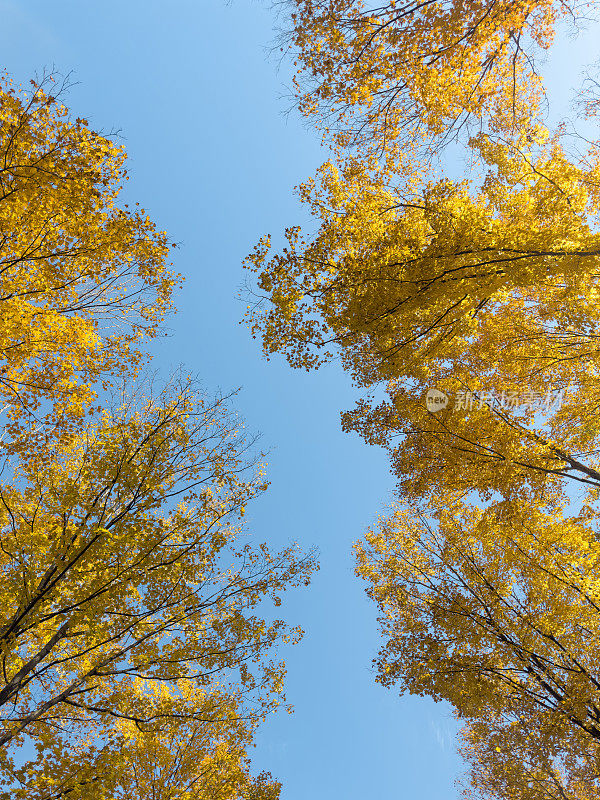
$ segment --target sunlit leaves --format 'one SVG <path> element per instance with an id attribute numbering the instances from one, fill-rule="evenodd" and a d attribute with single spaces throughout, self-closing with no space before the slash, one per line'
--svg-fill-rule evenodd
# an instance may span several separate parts
<path id="1" fill-rule="evenodd" d="M 550 47 L 558 21 L 576 14 L 575 5 L 544 0 L 461 2 L 401 2 L 393 0 L 379 4 L 357 0 L 291 0 L 287 4 L 291 18 L 285 22 L 298 68 L 296 83 L 301 110 L 319 124 L 343 146 L 358 145 L 362 151 L 382 153 L 398 145 L 405 151 L 415 146 L 417 138 L 449 141 L 469 121 L 489 123 L 493 130 L 507 131 L 531 117 L 543 92 L 534 64 L 535 55 Z"/>
<path id="2" fill-rule="evenodd" d="M 588 798 L 597 793 L 600 761 L 599 686 L 600 583 L 597 576 L 600 551 L 597 534 L 597 514 L 587 507 L 577 516 L 564 518 L 557 507 L 549 514 L 522 500 L 496 504 L 486 511 L 459 505 L 421 515 L 400 509 L 367 534 L 365 542 L 357 545 L 358 573 L 368 582 L 368 592 L 379 606 L 385 643 L 377 660 L 378 678 L 383 684 L 449 701 L 468 726 L 467 755 L 474 760 L 474 779 L 480 791 L 495 796 L 530 798 L 562 796 L 556 787 L 547 795 L 533 792 L 535 775 L 569 789 L 568 797 Z"/>
<path id="3" fill-rule="evenodd" d="M 6 77 L 0 86 L 0 397 L 10 419 L 47 415 L 53 420 L 65 415 L 81 415 L 95 395 L 92 383 L 115 375 L 134 372 L 140 358 L 139 346 L 144 338 L 153 336 L 170 305 L 171 292 L 177 278 L 167 267 L 168 247 L 166 235 L 158 231 L 143 209 L 117 205 L 120 191 L 126 178 L 124 149 L 91 129 L 85 119 L 72 120 L 66 108 L 50 92 L 59 89 L 50 78 L 26 92 L 17 89 Z"/>
<path id="4" fill-rule="evenodd" d="M 3 684 L 0 688 L 1 746 L 18 749 L 25 735 L 51 750 L 57 734 L 78 738 L 93 734 L 104 748 L 115 742 L 115 721 L 129 722 L 148 737 L 167 726 L 174 736 L 184 734 L 174 723 L 219 721 L 232 703 L 230 727 L 243 723 L 250 730 L 280 700 L 284 665 L 271 663 L 267 656 L 275 642 L 297 636 L 277 620 L 268 622 L 254 611 L 267 596 L 278 602 L 284 589 L 307 581 L 315 563 L 293 548 L 273 554 L 265 547 L 239 543 L 241 509 L 266 486 L 260 469 L 254 474 L 241 455 L 247 445 L 224 399 L 210 403 L 198 397 L 184 384 L 176 384 L 154 397 L 123 397 L 97 421 L 86 423 L 51 453 L 22 460 L 12 486 L 1 486 L 2 550 L 0 556 L 3 618 L 0 622 Z M 73 757 L 69 750 L 65 754 L 67 769 Z"/>

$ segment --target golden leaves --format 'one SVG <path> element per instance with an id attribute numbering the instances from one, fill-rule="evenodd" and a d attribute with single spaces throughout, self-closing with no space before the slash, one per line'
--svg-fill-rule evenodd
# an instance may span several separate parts
<path id="1" fill-rule="evenodd" d="M 26 96 L 5 80 L 0 87 L 0 393 L 5 417 L 0 507 L 0 796 L 33 800 L 63 797 L 99 800 L 126 796 L 143 800 L 159 786 L 185 800 L 198 797 L 276 800 L 280 786 L 265 774 L 252 778 L 246 752 L 259 722 L 283 700 L 284 664 L 271 661 L 274 644 L 298 639 L 302 632 L 277 619 L 267 622 L 258 610 L 268 597 L 277 606 L 285 589 L 308 583 L 316 560 L 293 546 L 275 554 L 264 545 L 239 541 L 247 503 L 267 487 L 262 466 L 251 461 L 252 441 L 244 436 L 227 398 L 207 399 L 177 375 L 165 386 L 139 379 L 146 340 L 156 335 L 179 279 L 167 268 L 168 242 L 142 208 L 116 205 L 125 176 L 125 151 L 89 128 L 85 119 L 70 120 L 67 109 L 46 92 L 51 79 Z M 38 757 L 29 761 L 21 749 L 26 738 L 37 747 Z"/>
<path id="2" fill-rule="evenodd" d="M 126 174 L 124 150 L 88 128 L 85 120 L 70 121 L 67 109 L 46 93 L 46 86 L 35 86 L 30 94 L 17 91 L 7 78 L 0 88 L 0 301 L 2 308 L 0 327 L 0 353 L 3 364 L 0 376 L 0 393 L 9 419 L 18 421 L 28 414 L 45 415 L 55 420 L 63 414 L 80 416 L 95 396 L 92 384 L 99 378 L 134 371 L 141 358 L 138 347 L 144 337 L 152 337 L 170 305 L 171 290 L 178 280 L 167 268 L 167 240 L 142 211 L 115 206 Z"/>
<path id="3" fill-rule="evenodd" d="M 270 240 L 263 240 L 246 263 L 257 275 L 256 303 L 248 307 L 247 320 L 267 356 L 280 351 L 293 367 L 312 369 L 337 356 L 365 395 L 342 418 L 343 427 L 389 450 L 402 504 L 357 546 L 357 570 L 379 608 L 384 644 L 377 663 L 382 684 L 449 701 L 465 724 L 465 753 L 472 764 L 475 795 L 515 800 L 587 800 L 598 795 L 600 752 L 598 529 L 597 500 L 600 487 L 598 258 L 599 164 L 597 144 L 587 142 L 585 153 L 569 153 L 563 128 L 554 136 L 540 124 L 539 103 L 544 94 L 532 56 L 551 45 L 556 25 L 574 7 L 547 2 L 385 3 L 378 7 L 355 0 L 289 0 L 293 9 L 290 40 L 298 52 L 297 88 L 300 108 L 334 145 L 334 158 L 298 190 L 316 220 L 313 232 L 288 228 L 284 247 L 272 253 Z M 440 177 L 436 159 L 448 143 L 467 141 L 464 180 Z"/>
<path id="4" fill-rule="evenodd" d="M 593 223 L 597 207 L 598 161 L 570 161 L 560 146 L 540 130 L 537 144 L 502 144 L 481 136 L 471 144 L 487 174 L 480 184 L 423 179 L 413 186 L 413 174 L 395 176 L 400 186 L 392 190 L 385 172 L 378 174 L 355 166 L 344 173 L 326 164 L 317 183 L 309 184 L 302 193 L 321 223 L 313 239 L 304 239 L 298 229 L 288 231 L 288 246 L 270 258 L 266 241 L 249 258 L 250 268 L 257 271 L 261 300 L 247 311 L 252 331 L 262 337 L 265 353 L 283 352 L 293 366 L 314 368 L 337 352 L 356 383 L 364 387 L 385 383 L 391 400 L 373 409 L 362 403 L 344 417 L 345 428 L 359 430 L 368 440 L 389 444 L 401 433 L 405 438 L 393 447 L 399 475 L 406 487 L 425 471 L 449 458 L 448 467 L 438 478 L 485 491 L 501 490 L 523 472 L 519 464 L 525 461 L 543 472 L 524 478 L 535 482 L 550 469 L 570 470 L 561 453 L 593 448 L 594 427 L 574 425 L 589 413 L 577 398 L 590 391 L 599 365 L 593 330 L 599 311 L 594 291 L 600 242 Z M 542 395 L 550 390 L 563 393 L 563 403 L 542 425 L 531 409 L 490 407 L 481 397 L 531 393 Z M 431 415 L 423 399 L 431 386 L 454 395 L 468 390 L 476 399 L 475 409 Z"/>
<path id="5" fill-rule="evenodd" d="M 519 2 L 443 2 L 385 3 L 374 9 L 360 0 L 339 0 L 333 3 L 322 0 L 293 0 L 289 39 L 297 53 L 296 87 L 301 110 L 321 126 L 326 136 L 333 131 L 335 140 L 341 147 L 357 146 L 364 152 L 386 153 L 399 148 L 405 152 L 418 145 L 418 138 L 450 140 L 471 120 L 488 122 L 495 131 L 506 131 L 532 117 L 542 96 L 542 87 L 533 65 L 535 54 L 550 47 L 557 22 L 574 12 L 572 6 L 543 0 Z"/>

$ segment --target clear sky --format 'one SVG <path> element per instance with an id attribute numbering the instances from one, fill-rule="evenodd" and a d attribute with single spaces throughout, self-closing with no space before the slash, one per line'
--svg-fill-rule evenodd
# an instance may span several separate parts
<path id="1" fill-rule="evenodd" d="M 262 730 L 253 757 L 257 771 L 266 769 L 283 782 L 283 800 L 389 799 L 450 800 L 459 796 L 453 782 L 462 770 L 453 745 L 455 726 L 448 707 L 419 698 L 400 698 L 376 685 L 370 664 L 378 645 L 375 614 L 353 572 L 351 545 L 390 499 L 393 482 L 383 453 L 340 431 L 339 412 L 354 403 L 349 381 L 335 365 L 310 376 L 292 371 L 279 358 L 267 364 L 245 328 L 239 325 L 244 306 L 237 296 L 244 279 L 241 262 L 261 235 L 303 220 L 291 188 L 311 174 L 324 157 L 316 137 L 287 107 L 288 70 L 265 52 L 273 37 L 273 18 L 266 4 L 245 0 L 188 0 L 86 3 L 75 0 L 0 2 L 1 65 L 22 82 L 52 67 L 78 81 L 66 100 L 76 115 L 85 116 L 97 130 L 119 129 L 130 156 L 128 198 L 138 200 L 181 247 L 176 253 L 176 266 L 186 279 L 170 335 L 157 348 L 160 369 L 183 363 L 202 377 L 208 391 L 243 387 L 236 404 L 251 428 L 262 433 L 262 445 L 269 450 L 270 491 L 248 511 L 255 536 L 275 546 L 293 541 L 320 548 L 321 568 L 311 587 L 288 596 L 283 612 L 290 622 L 305 627 L 306 639 L 283 654 L 288 664 L 288 700 L 296 707 L 295 715 L 276 714 Z"/>

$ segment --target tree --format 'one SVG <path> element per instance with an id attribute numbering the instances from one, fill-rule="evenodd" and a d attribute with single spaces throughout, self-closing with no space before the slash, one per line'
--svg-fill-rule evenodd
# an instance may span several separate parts
<path id="1" fill-rule="evenodd" d="M 119 783 L 117 796 L 142 800 L 151 797 L 161 800 L 195 800 L 199 798 L 214 800 L 275 800 L 279 798 L 280 784 L 274 782 L 269 774 L 263 773 L 253 779 L 250 774 L 245 749 L 240 743 L 244 741 L 238 713 L 234 710 L 236 724 L 230 732 L 222 723 L 212 732 L 207 725 L 178 725 L 176 729 L 150 736 L 134 730 L 126 755 L 127 766 Z"/>
<path id="2" fill-rule="evenodd" d="M 257 720 L 248 718 L 232 696 L 213 689 L 208 692 L 195 689 L 202 697 L 202 703 L 196 702 L 197 708 L 203 707 L 203 719 L 164 719 L 151 730 L 142 731 L 132 723 L 122 722 L 118 725 L 111 746 L 93 747 L 87 741 L 79 754 L 71 741 L 65 742 L 71 760 L 66 771 L 64 750 L 57 746 L 40 752 L 35 762 L 26 762 L 13 772 L 13 781 L 20 786 L 1 797 L 47 799 L 60 797 L 110 800 L 198 800 L 277 800 L 281 787 L 265 772 L 253 778 L 246 751 L 252 740 Z M 30 770 L 35 770 L 36 780 L 32 783 Z"/>
<path id="3" fill-rule="evenodd" d="M 600 604 L 598 514 L 588 502 L 577 515 L 565 516 L 556 502 L 545 509 L 520 501 L 505 501 L 485 510 L 462 504 L 424 514 L 399 508 L 357 545 L 357 573 L 368 582 L 367 592 L 378 604 L 385 643 L 377 659 L 378 681 L 401 690 L 449 701 L 468 726 L 477 787 L 493 796 L 538 798 L 527 781 L 554 773 L 559 785 L 576 797 L 595 796 L 600 785 L 600 655 L 597 645 L 600 627 Z"/>
<path id="4" fill-rule="evenodd" d="M 600 241 L 595 220 L 598 210 L 598 151 L 577 162 L 568 157 L 558 140 L 539 130 L 535 141 L 529 136 L 518 143 L 498 143 L 483 135 L 471 144 L 487 174 L 480 183 L 425 179 L 411 174 L 399 176 L 400 188 L 387 186 L 385 172 L 376 177 L 357 162 L 343 174 L 328 164 L 321 172 L 319 184 L 309 182 L 301 192 L 321 226 L 313 237 L 304 238 L 296 227 L 287 231 L 288 246 L 271 257 L 269 241 L 264 239 L 247 261 L 257 275 L 259 300 L 249 307 L 248 318 L 254 335 L 261 336 L 265 353 L 283 352 L 292 366 L 311 369 L 340 353 L 342 363 L 367 396 L 343 417 L 344 427 L 360 432 L 369 442 L 389 446 L 404 495 L 413 500 L 445 487 L 451 495 L 467 491 L 512 493 L 569 477 L 599 485 L 596 410 L 599 355 L 595 332 L 598 324 L 597 269 Z M 432 388 L 445 391 L 451 401 L 445 409 L 433 414 L 426 404 L 426 392 Z M 389 399 L 373 407 L 369 394 L 377 386 L 386 386 Z M 550 394 L 549 413 L 540 418 L 540 402 Z M 501 398 L 516 397 L 516 402 L 499 404 Z M 472 398 L 460 407 L 459 396 Z"/>
<path id="5" fill-rule="evenodd" d="M 529 116 L 544 94 L 533 62 L 536 54 L 550 48 L 558 21 L 575 16 L 575 4 L 545 0 L 462 2 L 399 2 L 391 0 L 378 4 L 356 0 L 290 0 L 282 6 L 290 13 L 284 24 L 298 67 L 296 86 L 301 110 L 325 129 L 326 135 L 332 128 L 339 144 L 381 153 L 394 144 L 410 150 L 421 135 L 434 140 L 436 145 L 456 135 L 470 120 L 489 122 L 495 130 L 510 130 L 514 122 Z"/>
<path id="6" fill-rule="evenodd" d="M 526 800 L 597 797 L 600 786 L 600 708 L 598 658 L 597 501 L 600 479 L 598 409 L 598 146 L 592 142 L 584 154 L 573 152 L 562 129 L 553 135 L 540 124 L 538 101 L 543 91 L 529 56 L 550 44 L 555 23 L 573 7 L 544 4 L 386 4 L 378 9 L 349 0 L 327 3 L 296 0 L 292 40 L 299 51 L 301 108 L 326 130 L 333 129 L 337 156 L 299 190 L 317 222 L 315 232 L 288 228 L 285 247 L 271 256 L 269 236 L 261 241 L 247 263 L 257 275 L 255 302 L 248 307 L 248 322 L 268 356 L 282 352 L 293 367 L 312 369 L 337 356 L 365 396 L 343 418 L 343 427 L 389 449 L 403 505 L 357 546 L 359 572 L 380 609 L 384 644 L 376 663 L 381 684 L 450 702 L 465 725 L 465 753 L 471 763 L 474 789 L 480 796 Z M 469 180 L 442 179 L 431 156 L 466 128 L 470 135 L 467 151 Z"/>
<path id="7" fill-rule="evenodd" d="M 214 725 L 232 725 L 233 707 L 248 721 L 237 730 L 245 733 L 278 704 L 285 667 L 266 658 L 274 643 L 297 636 L 280 621 L 267 622 L 252 611 L 269 596 L 278 606 L 282 590 L 308 581 L 315 560 L 292 547 L 272 555 L 265 545 L 238 544 L 245 505 L 266 487 L 261 469 L 252 477 L 243 456 L 248 444 L 224 399 L 212 403 L 195 396 L 191 386 L 174 384 L 153 397 L 123 395 L 114 407 L 60 440 L 53 450 L 22 455 L 0 492 L 2 595 L 0 627 L 2 662 L 0 745 L 5 781 L 15 774 L 14 760 L 27 736 L 50 760 L 42 758 L 23 790 L 25 796 L 42 798 L 50 780 L 69 783 L 73 763 L 80 772 L 82 756 L 74 759 L 72 748 L 64 748 L 65 739 L 86 742 L 90 776 L 76 780 L 74 790 L 98 778 L 96 763 L 104 763 L 99 788 L 113 779 L 102 754 L 114 751 L 122 733 L 114 722 L 133 724 L 147 741 L 170 720 L 172 736 L 183 736 L 189 725 L 207 725 L 209 739 Z M 203 742 L 196 736 L 201 757 Z"/>
<path id="8" fill-rule="evenodd" d="M 124 149 L 91 129 L 85 119 L 71 120 L 65 106 L 51 92 L 56 83 L 51 76 L 35 84 L 29 94 L 15 87 L 7 76 L 0 83 L 0 342 L 0 400 L 11 424 L 7 430 L 13 435 L 20 421 L 33 418 L 55 422 L 85 413 L 96 395 L 93 385 L 127 373 L 133 375 L 142 361 L 141 341 L 156 335 L 160 323 L 170 306 L 172 289 L 179 279 L 167 269 L 168 245 L 165 233 L 159 232 L 141 207 L 118 206 L 119 193 L 126 178 Z"/>
<path id="9" fill-rule="evenodd" d="M 461 753 L 470 767 L 470 785 L 464 787 L 465 800 L 504 798 L 508 800 L 591 800 L 597 796 L 597 788 L 600 777 L 597 763 L 591 763 L 589 751 L 565 750 L 561 747 L 561 735 L 541 741 L 537 730 L 518 720 L 499 717 L 480 719 L 467 725 L 461 733 Z"/>
<path id="10" fill-rule="evenodd" d="M 168 241 L 141 208 L 117 205 L 125 177 L 125 150 L 89 128 L 86 119 L 71 119 L 49 77 L 23 93 L 6 77 L 0 86 L 0 396 L 7 421 L 3 428 L 0 483 L 0 662 L 0 796 L 41 800 L 63 797 L 96 800 L 153 796 L 171 800 L 201 796 L 274 800 L 280 787 L 266 776 L 251 778 L 246 752 L 258 724 L 283 698 L 284 664 L 270 661 L 273 646 L 301 635 L 278 620 L 266 621 L 258 611 L 269 597 L 279 606 L 284 589 L 309 580 L 315 559 L 292 546 L 279 553 L 241 540 L 246 503 L 267 487 L 261 467 L 249 460 L 250 442 L 223 397 L 212 402 L 196 393 L 191 383 L 177 379 L 160 391 L 139 381 L 146 341 L 157 335 L 179 278 L 168 269 Z M 27 759 L 27 746 L 36 748 L 37 758 Z"/>

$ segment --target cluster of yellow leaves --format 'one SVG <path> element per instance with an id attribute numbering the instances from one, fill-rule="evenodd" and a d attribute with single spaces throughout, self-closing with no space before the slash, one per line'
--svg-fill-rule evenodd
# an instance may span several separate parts
<path id="1" fill-rule="evenodd" d="M 557 722 L 552 730 L 547 728 L 542 732 L 530 727 L 528 719 L 512 718 L 500 715 L 471 722 L 461 732 L 461 755 L 471 763 L 470 784 L 463 795 L 470 800 L 485 800 L 501 797 L 507 800 L 594 800 L 597 796 L 597 785 L 600 778 L 597 762 L 590 758 L 589 747 L 571 737 L 568 749 L 564 747 L 565 726 Z"/>
<path id="2" fill-rule="evenodd" d="M 179 783 L 176 796 L 178 800 L 278 800 L 280 785 L 264 772 L 256 778 L 251 777 L 245 747 L 251 743 L 251 726 L 241 718 L 240 709 L 233 704 L 230 697 L 214 697 L 213 708 L 219 710 L 213 722 L 209 724 L 210 714 L 199 724 L 194 722 L 180 724 L 175 731 L 150 735 L 133 730 L 124 751 L 129 768 L 121 783 L 117 797 L 134 800 L 145 800 L 150 797 L 160 800 L 169 800 L 173 795 L 173 785 Z"/>
<path id="3" fill-rule="evenodd" d="M 17 800 L 37 800 L 64 795 L 82 800 L 220 800 L 277 800 L 281 786 L 266 773 L 251 777 L 246 749 L 251 744 L 256 721 L 247 718 L 231 694 L 215 689 L 209 692 L 195 688 L 194 710 L 202 715 L 200 720 L 190 717 L 156 724 L 150 732 L 139 730 L 134 724 L 124 722 L 115 727 L 119 734 L 110 741 L 91 740 L 78 750 L 71 741 L 53 741 L 52 747 L 40 748 L 35 762 L 27 762 L 12 773 L 15 786 L 9 796 Z M 65 775 L 63 745 L 68 748 L 71 758 L 70 771 Z M 37 779 L 32 783 L 31 778 L 34 771 Z"/>
<path id="4" fill-rule="evenodd" d="M 337 352 L 358 386 L 387 385 L 389 400 L 373 408 L 366 399 L 344 417 L 344 427 L 361 432 L 371 442 L 392 446 L 396 469 L 404 491 L 412 498 L 427 494 L 432 470 L 436 473 L 436 494 L 443 485 L 450 491 L 517 491 L 524 482 L 539 486 L 551 470 L 590 478 L 570 454 L 594 450 L 599 431 L 595 418 L 599 395 L 596 385 L 600 359 L 595 331 L 600 320 L 597 268 L 600 238 L 594 223 L 599 211 L 600 162 L 596 151 L 577 163 L 569 159 L 558 141 L 543 130 L 521 142 L 503 143 L 481 136 L 471 143 L 487 173 L 480 183 L 416 179 L 410 174 L 395 188 L 356 163 L 343 174 L 329 164 L 322 169 L 320 184 L 308 183 L 301 192 L 320 222 L 316 236 L 304 241 L 298 228 L 288 231 L 288 246 L 270 258 L 268 241 L 263 241 L 247 261 L 257 273 L 261 301 L 248 311 L 253 334 L 261 336 L 266 354 L 282 351 L 294 367 L 314 368 Z M 490 394 L 545 394 L 563 391 L 563 405 L 542 421 L 531 406 L 520 405 L 506 413 L 490 404 Z M 425 394 L 433 386 L 453 396 L 469 390 L 477 401 L 470 413 L 458 413 L 453 404 L 435 416 L 426 409 Z"/>
<path id="5" fill-rule="evenodd" d="M 277 800 L 280 786 L 265 774 L 252 778 L 247 752 L 257 726 L 283 699 L 284 663 L 272 660 L 273 646 L 298 639 L 302 631 L 263 617 L 267 598 L 277 607 L 286 588 L 309 582 L 315 559 L 292 546 L 278 553 L 246 540 L 242 519 L 247 503 L 266 488 L 263 468 L 248 457 L 253 447 L 224 397 L 209 401 L 178 377 L 161 389 L 139 378 L 145 339 L 156 336 L 179 278 L 167 269 L 168 241 L 142 209 L 116 205 L 126 173 L 124 149 L 90 129 L 85 119 L 72 120 L 64 106 L 49 93 L 51 78 L 25 93 L 4 79 L 0 86 L 0 402 L 4 414 L 0 496 L 0 798 L 43 800 L 66 797 L 83 800 Z M 33 743 L 38 757 L 27 757 Z"/>
<path id="6" fill-rule="evenodd" d="M 365 394 L 342 418 L 344 428 L 388 449 L 404 504 L 358 547 L 358 571 L 380 609 L 385 645 L 378 660 L 381 683 L 450 702 L 466 725 L 463 751 L 472 764 L 473 791 L 489 798 L 590 800 L 600 792 L 600 599 L 597 501 L 600 478 L 599 220 L 600 150 L 592 141 L 583 153 L 569 150 L 563 128 L 555 136 L 540 123 L 539 100 L 544 95 L 531 57 L 550 46 L 558 21 L 576 10 L 571 4 L 503 2 L 362 3 L 358 0 L 292 0 L 291 42 L 298 50 L 300 108 L 335 140 L 334 156 L 299 192 L 315 219 L 314 230 L 287 229 L 285 246 L 272 254 L 270 237 L 262 239 L 246 263 L 256 275 L 255 302 L 248 307 L 247 322 L 268 356 L 282 352 L 294 368 L 313 369 L 336 357 Z M 469 131 L 464 180 L 440 177 L 432 156 L 464 129 Z M 433 413 L 425 399 L 430 389 L 446 393 L 447 404 Z M 584 491 L 579 513 L 573 488 Z"/>
<path id="7" fill-rule="evenodd" d="M 141 731 L 130 722 L 115 726 L 119 734 L 109 741 L 95 737 L 78 747 L 67 736 L 63 742 L 55 738 L 51 746 L 39 747 L 35 762 L 29 761 L 12 771 L 13 787 L 10 794 L 2 795 L 17 800 L 40 800 L 64 795 L 81 800 L 219 800 L 277 800 L 281 786 L 266 773 L 252 777 L 246 749 L 251 744 L 256 721 L 245 718 L 243 710 L 230 694 L 216 690 L 207 692 L 196 687 L 194 708 L 202 719 L 183 718 L 155 725 L 151 732 Z M 70 753 L 69 771 L 65 772 L 65 749 Z"/>
<path id="8" fill-rule="evenodd" d="M 544 0 L 408 0 L 389 0 L 380 4 L 354 0 L 289 0 L 291 18 L 289 40 L 297 56 L 296 84 L 301 111 L 320 122 L 326 133 L 333 129 L 337 143 L 380 153 L 399 143 L 403 149 L 414 147 L 415 138 L 421 135 L 447 140 L 472 118 L 490 120 L 495 130 L 507 130 L 531 114 L 543 95 L 532 57 L 550 47 L 558 21 L 574 14 L 575 4 Z"/>
<path id="9" fill-rule="evenodd" d="M 165 233 L 158 231 L 143 209 L 119 207 L 116 202 L 126 176 L 124 149 L 91 129 L 85 119 L 71 120 L 66 108 L 49 93 L 53 83 L 47 80 L 27 94 L 17 89 L 6 76 L 0 84 L 0 400 L 12 421 L 22 419 L 24 415 L 82 415 L 95 395 L 92 385 L 97 379 L 134 371 L 141 358 L 138 346 L 144 337 L 152 337 L 170 305 L 171 292 L 178 279 L 167 267 L 168 245 Z"/>
<path id="10" fill-rule="evenodd" d="M 200 725 L 220 719 L 230 701 L 250 729 L 276 705 L 281 694 L 284 667 L 264 659 L 274 642 L 296 635 L 280 621 L 267 622 L 251 612 L 268 595 L 276 602 L 287 587 L 306 582 L 315 563 L 292 548 L 272 555 L 265 546 L 238 545 L 241 509 L 265 486 L 261 472 L 245 479 L 239 425 L 223 401 L 208 404 L 184 386 L 174 386 L 153 399 L 131 397 L 61 440 L 61 447 L 23 460 L 10 484 L 0 486 L 0 522 L 2 528 L 0 642 L 3 681 L 0 691 L 0 747 L 18 751 L 25 735 L 46 752 L 56 751 L 56 733 L 85 737 L 91 729 L 107 748 L 115 738 L 114 721 L 131 721 L 150 740 L 155 730 L 183 736 L 178 720 Z M 34 797 L 51 777 L 42 759 L 28 783 L 20 772 L 24 796 Z M 73 758 L 68 750 L 56 769 L 66 771 L 60 780 L 73 784 Z M 98 767 L 88 759 L 86 769 L 98 776 Z M 106 791 L 109 774 L 97 788 Z M 121 766 L 130 774 L 130 763 Z"/>
<path id="11" fill-rule="evenodd" d="M 587 506 L 579 515 L 565 518 L 557 507 L 546 513 L 528 503 L 504 501 L 487 510 L 461 505 L 420 516 L 400 509 L 367 534 L 365 542 L 357 546 L 358 574 L 369 582 L 369 593 L 379 606 L 386 643 L 377 660 L 378 678 L 384 685 L 397 684 L 402 690 L 450 701 L 461 719 L 469 722 L 467 745 L 476 756 L 475 784 L 492 796 L 518 798 L 560 797 L 560 793 L 545 795 L 528 785 L 537 771 L 547 781 L 554 775 L 570 789 L 569 797 L 596 798 L 600 773 L 600 649 L 600 548 L 597 513 Z M 521 751 L 527 756 L 522 761 L 514 757 Z"/>

